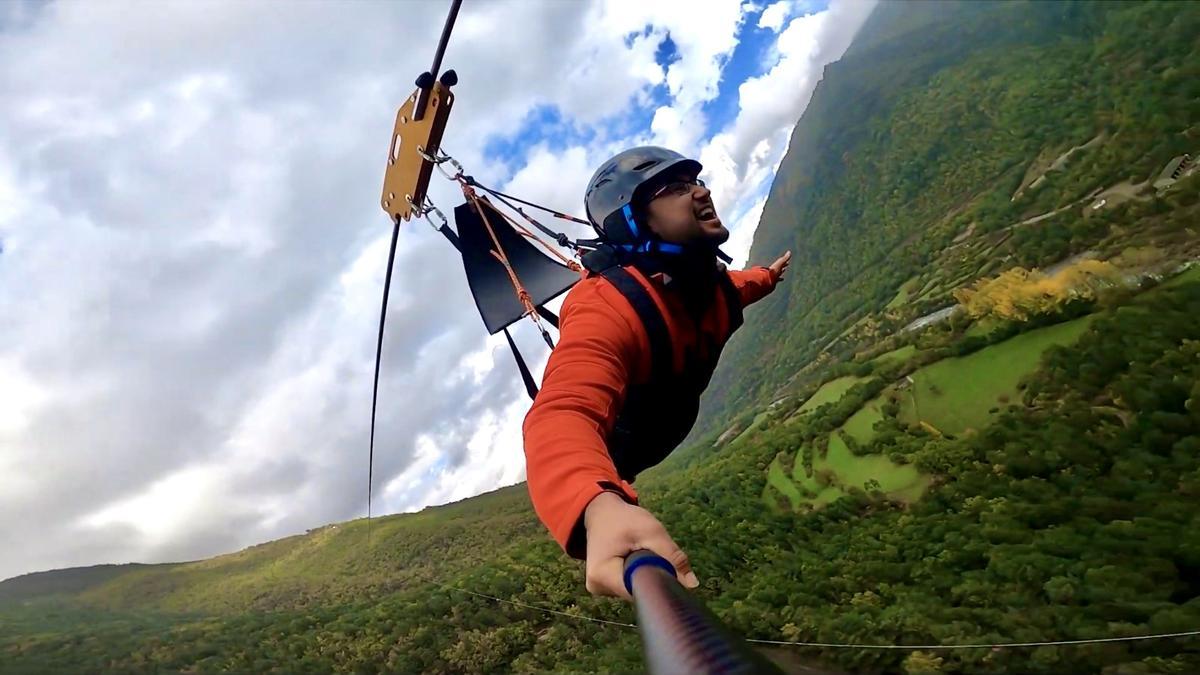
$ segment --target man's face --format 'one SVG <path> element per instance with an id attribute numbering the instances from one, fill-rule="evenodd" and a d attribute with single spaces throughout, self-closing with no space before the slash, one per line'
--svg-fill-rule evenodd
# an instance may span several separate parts
<path id="1" fill-rule="evenodd" d="M 656 190 L 657 195 L 650 200 L 646 209 L 649 228 L 666 242 L 679 244 L 710 243 L 718 245 L 728 240 L 730 234 L 721 221 L 711 200 L 711 192 L 705 187 L 693 184 L 695 177 L 686 172 L 680 172 L 670 177 L 664 189 Z"/>

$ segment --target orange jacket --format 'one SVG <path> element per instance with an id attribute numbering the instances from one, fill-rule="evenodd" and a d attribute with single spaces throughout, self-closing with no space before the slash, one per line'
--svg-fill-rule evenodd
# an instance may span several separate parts
<path id="1" fill-rule="evenodd" d="M 585 506 L 602 491 L 614 491 L 631 503 L 638 503 L 635 489 L 619 476 L 605 444 L 623 404 L 628 386 L 646 381 L 652 368 L 649 336 L 633 307 L 614 286 L 600 276 L 590 276 L 571 288 L 560 311 L 560 339 L 546 366 L 541 389 L 523 423 L 528 487 L 535 512 L 569 556 L 583 559 L 585 550 L 580 523 Z M 649 291 L 665 321 L 674 347 L 675 371 L 683 367 L 683 353 L 709 341 L 722 346 L 730 337 L 728 312 L 720 290 L 697 326 L 687 314 L 678 291 L 664 284 L 661 273 L 648 278 L 634 267 L 625 268 Z M 728 272 L 744 308 L 772 292 L 778 280 L 768 267 L 758 267 L 749 270 Z"/>

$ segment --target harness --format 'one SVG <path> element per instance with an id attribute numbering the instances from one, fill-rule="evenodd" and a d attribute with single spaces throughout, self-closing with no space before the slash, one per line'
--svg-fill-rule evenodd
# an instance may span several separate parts
<path id="1" fill-rule="evenodd" d="M 726 272 L 718 276 L 717 285 L 721 290 L 728 314 L 728 333 L 724 339 L 709 343 L 706 349 L 695 349 L 683 355 L 683 369 L 675 369 L 675 348 L 662 313 L 648 290 L 625 267 L 613 266 L 598 273 L 622 294 L 636 312 L 648 335 L 650 347 L 650 376 L 645 382 L 633 383 L 628 388 L 623 406 L 607 439 L 608 450 L 620 477 L 631 484 L 638 473 L 661 462 L 689 433 L 698 415 L 700 397 L 710 381 L 725 343 L 744 322 L 739 294 Z"/>

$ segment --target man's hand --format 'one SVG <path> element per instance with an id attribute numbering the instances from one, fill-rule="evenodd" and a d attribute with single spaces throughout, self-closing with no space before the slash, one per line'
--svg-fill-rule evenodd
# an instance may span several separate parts
<path id="1" fill-rule="evenodd" d="M 787 251 L 787 252 L 774 261 L 769 267 L 776 280 L 781 280 L 789 265 L 791 256 L 791 251 Z"/>
<path id="2" fill-rule="evenodd" d="M 695 588 L 700 584 L 691 569 L 686 554 L 675 544 L 659 521 L 645 509 L 627 503 L 614 493 L 604 492 L 593 499 L 585 509 L 584 521 L 587 534 L 586 587 L 591 594 L 602 596 L 614 596 L 632 600 L 623 583 L 624 558 L 635 550 L 647 549 L 666 559 L 676 568 L 679 582 L 688 588 Z"/>

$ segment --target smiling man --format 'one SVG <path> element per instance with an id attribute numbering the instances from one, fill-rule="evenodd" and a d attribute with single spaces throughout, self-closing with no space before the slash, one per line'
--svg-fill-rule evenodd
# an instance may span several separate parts
<path id="1" fill-rule="evenodd" d="M 699 175 L 702 165 L 668 149 L 649 146 L 629 149 L 604 162 L 589 182 L 585 195 L 587 216 L 605 244 L 584 260 L 590 274 L 567 295 L 561 310 L 559 342 L 546 367 L 542 387 L 523 423 L 528 483 L 534 510 L 569 556 L 586 560 L 586 587 L 592 594 L 628 597 L 622 581 L 623 558 L 634 550 L 648 549 L 672 562 L 684 586 L 698 586 L 686 555 L 652 514 L 638 506 L 632 483 L 639 472 L 660 462 L 684 439 L 696 421 L 700 396 L 707 386 L 726 342 L 742 323 L 742 309 L 772 292 L 788 266 L 790 251 L 768 266 L 730 272 L 717 258 L 729 259 L 717 248 L 730 238 Z"/>

